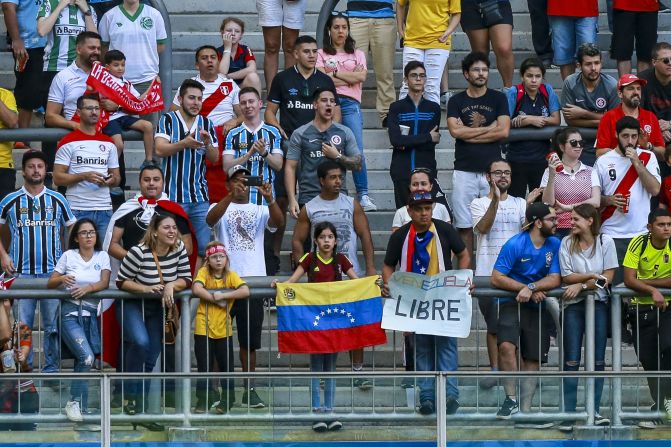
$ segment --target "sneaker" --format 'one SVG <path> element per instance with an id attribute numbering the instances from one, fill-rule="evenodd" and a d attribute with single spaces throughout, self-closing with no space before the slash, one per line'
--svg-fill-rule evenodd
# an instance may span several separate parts
<path id="1" fill-rule="evenodd" d="M 434 413 L 435 411 L 434 403 L 430 401 L 426 400 L 421 402 L 420 405 L 419 409 L 419 413 L 423 415 L 430 415 Z"/>
<path id="2" fill-rule="evenodd" d="M 208 409 L 205 405 L 204 403 L 198 402 L 194 408 L 193 412 L 195 413 L 193 414 L 202 414 L 207 413 Z"/>
<path id="3" fill-rule="evenodd" d="M 401 382 L 401 388 L 405 389 L 414 388 L 415 386 L 414 379 L 409 377 L 405 377 L 407 378 L 403 378 Z"/>
<path id="4" fill-rule="evenodd" d="M 506 420 L 510 419 L 511 415 L 519 412 L 519 404 L 514 400 L 508 397 L 507 396 L 501 407 L 498 411 L 496 415 L 497 420 L 498 419 Z"/>
<path id="5" fill-rule="evenodd" d="M 664 421 L 660 419 L 655 419 L 651 420 L 642 420 L 638 423 L 638 427 L 644 429 L 656 429 L 656 428 L 664 425 Z"/>
<path id="6" fill-rule="evenodd" d="M 452 397 L 448 397 L 446 401 L 446 413 L 447 415 L 451 415 L 455 414 L 460 406 L 460 404 L 456 398 Z"/>
<path id="7" fill-rule="evenodd" d="M 78 401 L 68 401 L 65 407 L 65 411 L 67 419 L 73 422 L 83 422 L 83 417 L 80 409 L 80 405 Z"/>
<path id="8" fill-rule="evenodd" d="M 594 425 L 599 426 L 606 426 L 610 425 L 611 422 L 609 418 L 604 417 L 597 413 L 594 420 Z"/>
<path id="9" fill-rule="evenodd" d="M 666 418 L 667 420 L 671 420 L 671 399 L 664 398 L 663 404 L 666 414 Z"/>
<path id="10" fill-rule="evenodd" d="M 361 390 L 365 391 L 371 389 L 373 386 L 372 382 L 368 379 L 364 378 L 358 378 L 353 380 L 353 386 L 357 387 Z"/>
<path id="11" fill-rule="evenodd" d="M 251 408 L 265 408 L 265 404 L 256 392 L 254 388 L 249 388 L 249 392 L 245 391 L 242 397 L 242 404 Z"/>
<path id="12" fill-rule="evenodd" d="M 575 420 L 571 420 L 569 421 L 563 421 L 559 423 L 558 427 L 557 427 L 559 431 L 564 432 L 570 432 L 572 431 L 575 424 Z"/>
<path id="13" fill-rule="evenodd" d="M 315 432 L 324 432 L 328 430 L 328 426 L 325 422 L 321 421 L 313 423 L 312 428 Z"/>
<path id="14" fill-rule="evenodd" d="M 360 201 L 359 201 L 361 206 L 365 212 L 376 211 L 377 211 L 377 207 L 370 197 L 369 195 L 365 194 L 366 195 L 362 195 Z"/>
<path id="15" fill-rule="evenodd" d="M 479 384 L 480 388 L 485 389 L 490 389 L 496 386 L 498 386 L 498 380 L 494 377 L 486 377 L 488 378 L 481 379 L 479 380 Z"/>
<path id="16" fill-rule="evenodd" d="M 340 421 L 336 420 L 328 423 L 328 431 L 336 431 L 341 429 L 343 425 Z"/>
<path id="17" fill-rule="evenodd" d="M 515 428 L 524 429 L 542 429 L 554 427 L 555 423 L 551 421 L 545 421 L 529 420 L 527 421 L 521 421 L 515 423 Z"/>
<path id="18" fill-rule="evenodd" d="M 440 101 L 442 108 L 446 108 L 450 98 L 451 98 L 452 94 L 451 90 L 446 92 L 441 92 L 440 97 Z"/>

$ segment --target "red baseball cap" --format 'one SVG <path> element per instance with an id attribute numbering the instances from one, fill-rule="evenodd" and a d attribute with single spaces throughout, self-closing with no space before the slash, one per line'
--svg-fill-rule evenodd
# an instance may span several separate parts
<path id="1" fill-rule="evenodd" d="M 624 74 L 619 78 L 617 86 L 617 90 L 621 90 L 624 87 L 633 83 L 639 82 L 641 86 L 645 86 L 648 82 L 644 79 L 642 79 L 633 74 Z"/>

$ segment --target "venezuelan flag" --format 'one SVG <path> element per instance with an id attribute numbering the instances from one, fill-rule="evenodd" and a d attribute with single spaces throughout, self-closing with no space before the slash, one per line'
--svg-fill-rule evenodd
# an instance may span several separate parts
<path id="1" fill-rule="evenodd" d="M 285 353 L 334 353 L 386 343 L 386 334 L 381 328 L 383 302 L 374 276 L 359 279 L 324 283 L 278 283 L 276 301 L 278 320 L 278 343 L 279 351 Z"/>

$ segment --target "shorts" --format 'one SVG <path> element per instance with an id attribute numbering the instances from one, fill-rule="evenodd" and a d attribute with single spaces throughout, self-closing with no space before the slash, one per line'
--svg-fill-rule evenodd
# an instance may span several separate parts
<path id="1" fill-rule="evenodd" d="M 256 0 L 256 6 L 259 17 L 259 25 L 263 27 L 278 27 L 282 26 L 286 28 L 298 30 L 302 29 L 304 22 L 304 18 L 307 2 L 307 0 Z"/>
<path id="2" fill-rule="evenodd" d="M 243 299 L 241 300 L 236 300 L 230 312 L 231 318 L 235 318 L 237 329 L 239 346 L 248 350 L 258 350 L 261 346 L 261 335 L 263 326 L 264 314 L 263 299 Z"/>
<path id="3" fill-rule="evenodd" d="M 105 135 L 112 136 L 121 134 L 125 130 L 129 130 L 131 126 L 141 119 L 130 115 L 125 115 L 111 121 L 105 126 L 102 131 Z"/>
<path id="4" fill-rule="evenodd" d="M 490 186 L 487 181 L 484 173 L 462 171 L 454 170 L 453 177 L 452 205 L 454 213 L 454 226 L 458 229 L 463 229 L 472 228 L 472 219 L 470 209 L 471 202 L 476 198 L 486 196 L 490 190 Z"/>
<path id="5" fill-rule="evenodd" d="M 633 54 L 635 41 L 636 56 L 638 61 L 651 61 L 652 57 L 652 49 L 657 41 L 658 12 L 638 12 L 624 11 L 615 9 L 613 12 L 613 32 L 611 42 L 611 58 L 617 61 L 629 61 Z"/>
<path id="6" fill-rule="evenodd" d="M 460 23 L 463 31 L 466 32 L 474 30 L 485 29 L 490 28 L 484 22 L 484 20 L 480 13 L 477 0 L 462 0 L 461 5 L 462 10 Z M 503 20 L 491 26 L 504 24 L 513 26 L 513 16 L 510 1 L 506 0 L 502 1 L 499 1 L 499 7 L 503 17 Z"/>
<path id="7" fill-rule="evenodd" d="M 552 45 L 554 53 L 553 62 L 557 65 L 566 65 L 575 63 L 577 48 L 584 43 L 597 43 L 598 17 L 580 17 L 550 16 L 549 21 L 552 32 Z"/>
<path id="8" fill-rule="evenodd" d="M 478 306 L 483 317 L 486 325 L 487 333 L 493 334 L 497 333 L 498 318 L 499 308 L 499 303 L 497 299 L 491 298 L 478 298 Z"/>
<path id="9" fill-rule="evenodd" d="M 16 82 L 14 92 L 17 108 L 31 111 L 43 107 L 46 103 L 51 82 L 53 76 L 49 77 L 48 82 L 44 79 L 43 62 L 44 48 L 32 48 L 27 50 L 29 59 L 23 72 L 14 71 L 16 78 Z M 38 94 L 35 93 L 37 89 Z"/>
<path id="10" fill-rule="evenodd" d="M 519 317 L 518 314 L 518 302 L 506 302 L 500 304 L 497 332 L 497 344 L 500 345 L 505 342 L 510 343 L 518 347 L 523 359 L 547 364 L 550 345 L 550 337 L 548 328 L 541 313 L 547 311 L 525 305 L 519 305 Z"/>

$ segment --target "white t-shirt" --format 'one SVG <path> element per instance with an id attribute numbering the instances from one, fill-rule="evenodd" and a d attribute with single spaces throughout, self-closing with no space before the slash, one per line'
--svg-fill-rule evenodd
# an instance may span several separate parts
<path id="1" fill-rule="evenodd" d="M 86 92 L 86 81 L 89 74 L 80 68 L 74 62 L 58 73 L 54 78 L 51 84 L 48 97 L 48 101 L 63 105 L 62 114 L 66 119 L 70 120 L 76 112 L 76 100 Z"/>
<path id="2" fill-rule="evenodd" d="M 55 164 L 68 166 L 68 174 L 75 174 L 86 172 L 97 172 L 106 177 L 109 173 L 109 168 L 119 168 L 118 157 L 116 147 L 111 138 L 103 134 L 87 135 L 79 131 L 73 131 L 65 136 L 59 143 L 55 158 Z M 67 187 L 66 196 L 73 210 L 112 210 L 112 205 L 109 187 L 97 185 L 88 181 L 82 181 Z"/>
<path id="3" fill-rule="evenodd" d="M 602 222 L 601 230 L 603 234 L 607 234 L 615 238 L 632 238 L 647 231 L 647 220 L 650 209 L 650 201 L 651 195 L 644 187 L 638 177 L 630 189 L 629 209 L 627 214 L 622 213 L 620 209 L 616 209 L 611 217 Z M 632 165 L 629 159 L 621 155 L 615 150 L 611 150 L 597 159 L 594 168 L 598 173 L 602 195 L 613 195 L 618 185 Z M 661 183 L 659 167 L 656 157 L 652 152 L 640 148 L 636 150 L 639 155 L 644 152 L 650 153 L 651 157 L 645 168 Z"/>
<path id="4" fill-rule="evenodd" d="M 116 6 L 102 16 L 98 28 L 103 42 L 108 43 L 110 50 L 121 50 L 127 58 L 125 76 L 134 84 L 150 81 L 154 79 L 159 71 L 158 44 L 163 44 L 168 39 L 163 19 L 159 11 L 152 7 L 141 3 L 135 14 L 131 16 L 123 9 L 123 5 Z"/>
<path id="5" fill-rule="evenodd" d="M 399 228 L 411 221 L 406 205 L 396 210 L 393 220 L 392 224 L 392 228 Z M 451 223 L 451 220 L 447 208 L 441 203 L 434 203 L 432 214 L 432 218 L 436 219 Z"/>
<path id="6" fill-rule="evenodd" d="M 477 239 L 476 265 L 475 276 L 490 276 L 492 272 L 499 253 L 504 244 L 513 236 L 520 232 L 524 223 L 527 204 L 524 199 L 508 195 L 505 201 L 500 201 L 497 210 L 496 216 L 488 234 L 480 234 L 476 227 L 485 214 L 491 202 L 491 198 L 483 197 L 474 199 L 470 205 L 473 229 Z"/>
<path id="7" fill-rule="evenodd" d="M 562 278 L 573 273 L 583 274 L 586 273 L 603 273 L 605 270 L 618 268 L 619 265 L 614 241 L 610 236 L 603 234 L 596 237 L 596 246 L 593 254 L 591 246 L 587 250 L 570 253 L 571 235 L 564 238 L 561 243 L 559 257 Z M 607 300 L 607 292 L 601 289 L 597 289 L 598 298 L 603 301 Z M 568 302 L 564 302 L 565 305 L 573 304 L 583 300 L 582 296 Z"/>
<path id="8" fill-rule="evenodd" d="M 111 271 L 110 259 L 108 253 L 104 251 L 95 251 L 91 259 L 86 262 L 81 256 L 78 249 L 72 249 L 64 252 L 53 269 L 62 275 L 71 275 L 75 277 L 75 288 L 81 287 L 101 281 L 101 275 L 103 270 Z M 99 300 L 85 299 L 85 303 L 91 308 L 96 307 Z M 82 310 L 82 316 L 89 316 L 90 312 Z M 78 300 L 68 300 L 76 304 L 80 304 Z"/>
<path id="9" fill-rule="evenodd" d="M 231 203 L 222 217 L 213 227 L 216 239 L 224 244 L 228 253 L 230 262 L 230 269 L 240 276 L 266 276 L 266 269 L 264 253 L 264 232 L 267 227 L 272 232 L 276 229 L 268 226 L 270 216 L 268 207 L 249 203 L 245 204 Z"/>
<path id="10" fill-rule="evenodd" d="M 204 86 L 203 97 L 203 104 L 207 101 L 209 97 L 219 90 L 220 100 L 207 116 L 212 121 L 215 126 L 223 125 L 224 122 L 236 117 L 233 106 L 239 104 L 239 88 L 235 82 L 220 74 L 219 74 L 216 80 L 211 82 L 205 81 L 198 75 L 192 78 L 200 83 Z M 180 92 L 177 92 L 173 100 L 173 104 L 179 106 L 178 96 Z"/>

